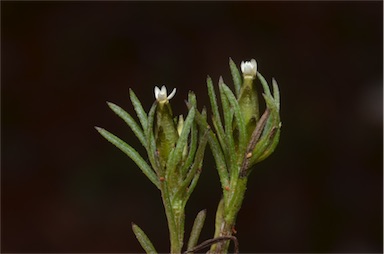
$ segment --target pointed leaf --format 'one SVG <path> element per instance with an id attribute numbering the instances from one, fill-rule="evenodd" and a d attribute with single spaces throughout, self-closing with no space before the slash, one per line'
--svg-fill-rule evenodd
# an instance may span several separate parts
<path id="1" fill-rule="evenodd" d="M 242 77 L 236 65 L 230 57 L 229 62 L 230 68 L 234 85 L 236 97 L 238 98 L 239 96 L 242 83 Z"/>
<path id="2" fill-rule="evenodd" d="M 102 128 L 98 127 L 95 127 L 98 132 L 105 138 L 110 142 L 131 158 L 137 165 L 148 178 L 153 183 L 159 188 L 160 184 L 158 179 L 155 173 L 154 172 L 141 156 L 140 156 L 138 152 L 119 138 L 114 135 L 106 130 Z"/>
<path id="3" fill-rule="evenodd" d="M 279 112 L 280 106 L 280 95 L 278 85 L 275 79 L 273 77 L 272 82 L 274 95 L 274 99 L 278 110 Z"/>
<path id="4" fill-rule="evenodd" d="M 228 172 L 225 161 L 223 152 L 220 146 L 216 136 L 212 131 L 213 130 L 209 130 L 208 133 L 208 141 L 210 145 L 213 154 L 220 179 L 221 184 L 223 189 L 224 188 L 229 185 L 229 179 Z M 197 111 L 196 112 L 195 117 L 196 121 L 200 128 L 201 129 L 211 128 L 210 127 L 206 120 L 202 115 L 202 114 Z M 190 107 L 189 104 L 188 107 Z"/>
<path id="5" fill-rule="evenodd" d="M 264 92 L 267 96 L 271 96 L 271 93 L 267 82 L 263 76 L 258 72 L 257 71 L 257 76 L 261 83 L 263 87 L 264 91 Z"/>
<path id="6" fill-rule="evenodd" d="M 263 94 L 263 96 L 267 105 L 267 108 L 269 108 L 271 113 L 267 121 L 264 129 L 263 134 L 269 132 L 274 126 L 277 127 L 280 122 L 280 118 L 276 103 L 275 105 L 275 102 L 271 96 L 266 96 L 268 95 Z"/>
<path id="7" fill-rule="evenodd" d="M 196 94 L 195 96 L 194 92 L 190 91 L 189 90 L 188 97 L 188 101 L 186 102 L 189 109 L 190 108 L 195 107 L 197 108 Z"/>
<path id="8" fill-rule="evenodd" d="M 185 175 L 192 164 L 194 159 L 197 147 L 198 135 L 197 131 L 197 127 L 195 123 L 191 126 L 191 140 L 189 145 L 188 154 L 187 158 L 184 163 L 181 170 L 183 176 L 184 175 Z"/>
<path id="9" fill-rule="evenodd" d="M 264 94 L 265 99 L 268 105 L 272 104 L 272 108 L 270 108 L 270 113 L 265 125 L 262 135 L 256 145 L 252 153 L 252 156 L 250 160 L 250 164 L 251 166 L 269 156 L 273 151 L 278 143 L 280 132 L 281 123 L 279 114 L 276 107 L 273 103 L 272 99 Z"/>
<path id="10" fill-rule="evenodd" d="M 131 115 L 124 110 L 122 108 L 115 104 L 110 102 L 107 102 L 108 106 L 121 118 L 123 119 L 132 130 L 134 133 L 136 135 L 143 146 L 146 147 L 146 142 L 144 134 L 142 130 L 136 122 L 131 116 Z"/>
<path id="11" fill-rule="evenodd" d="M 270 156 L 274 151 L 277 146 L 278 142 L 279 144 L 280 132 L 281 132 L 279 128 L 276 133 L 269 138 L 272 139 L 272 140 L 268 146 L 264 151 L 257 159 L 255 162 L 256 163 L 260 162 Z"/>
<path id="12" fill-rule="evenodd" d="M 152 166 L 155 170 L 159 176 L 163 176 L 162 172 L 163 172 L 162 168 L 159 162 L 156 151 L 156 145 L 153 131 L 154 121 L 154 117 L 157 105 L 155 101 L 152 105 L 150 110 L 148 114 L 147 125 L 144 130 L 145 130 L 145 134 L 147 142 L 147 154 Z"/>
<path id="13" fill-rule="evenodd" d="M 208 129 L 204 132 L 206 133 L 200 137 L 199 146 L 197 150 L 194 163 L 189 173 L 188 174 L 187 178 L 184 182 L 188 185 L 189 184 L 187 191 L 187 197 L 189 197 L 193 191 L 196 185 L 202 171 L 202 167 L 204 156 L 205 148 L 207 143 L 209 130 Z"/>
<path id="14" fill-rule="evenodd" d="M 191 125 L 193 124 L 195 113 L 195 109 L 196 108 L 192 107 L 189 112 L 184 124 L 184 126 L 180 136 L 177 142 L 175 149 L 170 153 L 169 158 L 167 164 L 167 177 L 165 178 L 169 179 L 169 177 L 173 177 L 177 167 L 177 164 L 181 161 L 182 153 L 184 148 L 187 144 L 189 134 L 191 129 Z"/>
<path id="15" fill-rule="evenodd" d="M 142 229 L 138 226 L 136 224 L 132 223 L 132 229 L 135 235 L 145 252 L 149 254 L 156 254 L 157 252 L 149 239 Z"/>
<path id="16" fill-rule="evenodd" d="M 201 173 L 197 171 L 201 168 L 204 156 L 205 149 L 208 138 L 208 130 L 207 128 L 204 135 L 200 137 L 199 144 L 194 161 L 194 162 L 192 166 L 184 180 L 183 183 L 179 188 L 179 192 L 185 190 L 189 185 L 190 190 L 191 190 L 190 182 L 194 179 L 195 175 Z"/>
<path id="17" fill-rule="evenodd" d="M 236 122 L 239 133 L 239 145 L 238 152 L 240 156 L 238 156 L 239 160 L 238 161 L 239 165 L 241 165 L 243 159 L 242 155 L 245 153 L 247 140 L 246 139 L 246 131 L 244 119 L 238 103 L 234 95 L 230 89 L 224 84 L 223 85 L 223 90 L 225 93 L 231 106 L 234 111 L 235 121 Z"/>
<path id="18" fill-rule="evenodd" d="M 143 129 L 145 130 L 147 126 L 147 117 L 146 113 L 143 108 L 141 103 L 135 94 L 132 89 L 129 89 L 130 94 L 130 98 L 136 112 Z"/>
<path id="19" fill-rule="evenodd" d="M 229 166 L 230 172 L 235 166 L 236 168 L 237 154 L 235 148 L 235 144 L 233 134 L 233 113 L 234 111 L 232 107 L 230 107 L 229 103 L 228 98 L 225 93 L 223 88 L 225 84 L 224 84 L 222 79 L 220 79 L 219 84 L 220 95 L 224 114 L 225 138 L 226 146 L 222 148 L 225 152 L 226 156 L 227 159 L 228 157 L 227 163 Z"/>
<path id="20" fill-rule="evenodd" d="M 212 120 L 218 136 L 219 140 L 223 140 L 224 136 L 224 131 L 220 115 L 215 92 L 213 86 L 211 78 L 208 75 L 207 82 L 208 93 L 210 100 L 211 106 L 213 114 Z M 223 112 L 225 112 L 225 109 L 223 109 Z M 224 146 L 224 144 L 220 144 L 223 146 Z"/>
<path id="21" fill-rule="evenodd" d="M 202 229 L 203 227 L 206 216 L 206 210 L 201 210 L 197 215 L 194 222 L 191 232 L 187 247 L 187 250 L 190 250 L 196 246 Z"/>

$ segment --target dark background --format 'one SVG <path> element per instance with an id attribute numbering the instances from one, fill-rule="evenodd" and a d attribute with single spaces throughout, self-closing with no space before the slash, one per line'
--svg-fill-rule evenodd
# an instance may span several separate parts
<path id="1" fill-rule="evenodd" d="M 5 2 L 1 1 L 1 49 L 2 55 L 1 146 L 1 246 L 2 252 L 142 252 L 131 230 L 131 222 L 137 223 L 150 237 L 158 251 L 167 252 L 169 248 L 166 220 L 159 193 L 131 160 L 101 137 L 94 129 L 95 125 L 107 128 L 143 153 L 143 149 L 129 128 L 106 106 L 105 101 L 114 102 L 134 114 L 128 95 L 128 88 L 134 89 L 147 111 L 154 100 L 153 86 L 166 84 L 169 89 L 177 87 L 177 95 L 171 100 L 175 114 L 186 114 L 185 100 L 190 89 L 197 93 L 199 108 L 209 104 L 205 80 L 209 74 L 216 83 L 221 74 L 228 85 L 232 85 L 228 63 L 229 56 L 239 65 L 241 61 L 256 58 L 259 70 L 269 82 L 274 76 L 281 87 L 283 127 L 279 146 L 271 157 L 259 164 L 251 176 L 245 200 L 238 219 L 237 228 L 241 252 L 381 252 L 383 248 L 383 188 L 382 104 L 383 86 L 383 2 L 80 2 Z M 211 153 L 207 150 L 202 176 L 186 208 L 186 236 L 197 211 L 207 208 L 208 216 L 200 241 L 212 238 L 215 209 L 220 196 L 220 188 Z"/>

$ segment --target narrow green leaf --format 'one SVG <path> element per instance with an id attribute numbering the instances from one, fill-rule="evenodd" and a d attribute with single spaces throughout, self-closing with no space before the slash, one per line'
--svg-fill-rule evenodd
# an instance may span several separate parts
<path id="1" fill-rule="evenodd" d="M 223 89 L 223 85 L 224 87 L 225 85 L 221 76 L 219 80 L 219 84 L 220 96 L 223 109 L 224 121 L 224 125 L 226 136 L 228 136 L 228 134 L 232 134 L 232 126 L 233 128 L 232 122 L 233 116 L 233 112 L 230 107 L 228 99 Z"/>
<path id="2" fill-rule="evenodd" d="M 276 128 L 272 129 L 267 133 L 262 136 L 259 141 L 256 145 L 254 150 L 253 151 L 252 156 L 250 160 L 250 167 L 263 160 L 269 156 L 274 150 L 278 143 L 279 142 L 280 130 L 278 127 L 274 127 Z"/>
<path id="3" fill-rule="evenodd" d="M 277 146 L 278 142 L 279 144 L 280 132 L 281 132 L 279 128 L 276 133 L 276 134 L 272 135 L 274 136 L 269 138 L 271 139 L 272 137 L 272 142 L 270 142 L 268 146 L 263 153 L 259 156 L 255 162 L 256 163 L 263 161 L 265 159 L 271 155 L 274 151 Z"/>
<path id="4" fill-rule="evenodd" d="M 179 190 L 183 191 L 187 187 L 189 186 L 192 180 L 199 170 L 202 165 L 206 145 L 208 138 L 208 130 L 207 128 L 204 135 L 200 138 L 198 147 L 194 161 L 193 165 L 192 166 L 184 180 L 183 183 L 179 189 Z"/>
<path id="5" fill-rule="evenodd" d="M 224 152 L 225 150 L 226 158 L 228 158 L 227 163 L 229 166 L 230 171 L 232 171 L 233 167 L 236 167 L 237 157 L 237 156 L 233 134 L 233 113 L 234 111 L 232 107 L 230 107 L 228 99 L 225 93 L 223 88 L 225 84 L 223 82 L 222 78 L 220 78 L 219 85 L 220 94 L 224 115 L 225 137 L 226 145 L 227 146 L 223 147 Z"/>
<path id="6" fill-rule="evenodd" d="M 160 185 L 159 180 L 154 172 L 141 156 L 139 154 L 136 150 L 116 136 L 104 129 L 99 127 L 95 127 L 98 132 L 105 138 L 110 142 L 131 158 L 137 165 L 153 184 L 154 183 L 159 189 Z"/>
<path id="7" fill-rule="evenodd" d="M 238 98 L 239 96 L 242 83 L 242 77 L 236 65 L 232 59 L 230 57 L 229 62 L 230 68 L 234 85 L 236 97 Z"/>
<path id="8" fill-rule="evenodd" d="M 203 227 L 206 216 L 206 210 L 201 210 L 197 215 L 194 222 L 191 232 L 187 247 L 187 250 L 191 250 L 193 248 L 197 245 L 200 234 Z"/>
<path id="9" fill-rule="evenodd" d="M 215 161 L 222 187 L 223 188 L 224 188 L 229 185 L 229 179 L 228 172 L 225 161 L 223 153 L 216 136 L 212 131 L 213 130 L 209 130 L 208 133 L 208 141 L 210 145 Z M 200 128 L 201 129 L 211 128 L 210 127 L 205 119 L 197 110 L 195 116 L 196 121 Z M 190 107 L 189 104 L 188 107 Z"/>
<path id="10" fill-rule="evenodd" d="M 141 103 L 135 94 L 132 89 L 129 89 L 130 94 L 130 98 L 136 112 L 143 129 L 145 130 L 147 126 L 147 117 L 146 113 L 143 108 Z"/>
<path id="11" fill-rule="evenodd" d="M 261 83 L 263 87 L 264 91 L 264 92 L 267 96 L 271 96 L 271 93 L 267 82 L 263 76 L 258 72 L 257 71 L 257 76 Z"/>
<path id="12" fill-rule="evenodd" d="M 267 96 L 266 94 L 263 94 L 263 96 L 267 106 L 270 110 L 270 115 L 267 121 L 264 129 L 263 134 L 269 132 L 272 128 L 273 126 L 277 127 L 280 122 L 280 118 L 276 103 L 275 102 L 271 96 Z"/>
<path id="13" fill-rule="evenodd" d="M 187 191 L 187 197 L 189 198 L 195 187 L 202 171 L 202 167 L 204 156 L 205 148 L 207 143 L 209 130 L 206 130 L 204 134 L 200 137 L 199 146 L 197 150 L 194 163 L 191 168 L 190 172 L 188 174 L 187 178 L 184 182 L 189 185 Z"/>
<path id="14" fill-rule="evenodd" d="M 204 106 L 201 112 L 201 114 L 205 121 L 207 121 L 207 111 L 205 106 Z"/>
<path id="15" fill-rule="evenodd" d="M 273 78 L 272 77 L 272 81 L 274 96 L 274 98 L 278 111 L 280 110 L 280 95 L 278 85 L 275 79 Z"/>
<path id="16" fill-rule="evenodd" d="M 149 239 L 142 229 L 138 226 L 136 224 L 132 223 L 132 229 L 135 235 L 145 252 L 149 254 L 156 254 L 157 252 Z"/>
<path id="17" fill-rule="evenodd" d="M 239 133 L 239 145 L 238 152 L 240 156 L 238 156 L 238 164 L 241 165 L 243 159 L 242 155 L 245 154 L 246 147 L 247 143 L 246 136 L 246 131 L 244 119 L 238 103 L 234 95 L 230 89 L 224 83 L 223 86 L 223 90 L 225 93 L 231 106 L 234 111 L 235 121 L 236 122 Z"/>
<path id="18" fill-rule="evenodd" d="M 196 124 L 196 120 L 191 126 L 191 135 L 190 142 L 188 150 L 188 154 L 187 158 L 184 163 L 181 170 L 183 176 L 184 175 L 185 175 L 192 164 L 194 159 L 197 147 L 198 136 L 198 132 Z M 190 108 L 194 108 L 196 109 L 197 104 L 195 95 L 191 90 L 188 95 L 188 102 L 186 102 L 187 105 L 190 110 Z"/>
<path id="19" fill-rule="evenodd" d="M 184 124 L 183 128 L 176 145 L 176 157 L 181 156 L 182 153 L 184 148 L 187 144 L 189 134 L 191 130 L 191 128 L 194 122 L 195 112 L 195 107 L 194 107 L 192 108 L 191 108 L 184 123 Z"/>
<path id="20" fill-rule="evenodd" d="M 221 198 L 219 202 L 218 207 L 216 211 L 215 220 L 215 229 L 214 238 L 219 237 L 221 232 L 222 232 L 222 227 L 224 219 L 225 211 L 225 207 L 224 198 Z M 214 254 L 215 246 L 217 245 L 213 245 L 211 246 L 211 250 Z"/>
<path id="21" fill-rule="evenodd" d="M 251 166 L 267 157 L 272 153 L 278 142 L 279 137 L 280 133 L 280 129 L 281 123 L 279 114 L 272 98 L 267 96 L 268 95 L 263 94 L 267 104 L 267 106 L 270 110 L 270 113 L 263 130 L 262 135 L 256 145 L 252 153 L 252 156 L 250 160 L 250 164 Z M 267 156 L 267 151 L 269 151 Z M 263 158 L 260 157 L 263 156 Z"/>
<path id="22" fill-rule="evenodd" d="M 213 118 L 212 119 L 214 123 L 214 126 L 215 128 L 220 141 L 221 140 L 222 140 L 224 135 L 224 131 L 220 115 L 215 92 L 213 87 L 212 80 L 208 75 L 207 82 L 208 93 L 210 100 L 211 106 L 213 114 Z M 224 108 L 223 111 L 225 112 Z"/>
<path id="23" fill-rule="evenodd" d="M 147 153 L 152 166 L 155 170 L 159 176 L 163 176 L 163 169 L 159 162 L 156 151 L 156 144 L 154 135 L 153 130 L 154 122 L 154 118 L 157 105 L 155 101 L 152 105 L 150 110 L 148 114 L 147 125 L 145 128 L 145 134 L 147 141 Z"/>
<path id="24" fill-rule="evenodd" d="M 219 143 L 222 148 L 225 155 L 227 158 L 228 149 L 223 149 L 226 148 L 228 146 L 225 138 L 225 134 L 223 130 L 223 132 L 219 134 L 219 130 L 218 123 L 215 118 L 215 117 L 212 116 L 212 122 L 214 127 L 216 131 L 216 136 L 218 139 Z"/>
<path id="25" fill-rule="evenodd" d="M 264 94 L 263 95 L 266 101 L 267 107 L 274 108 L 276 108 L 278 112 L 279 111 L 280 103 L 280 99 L 279 90 L 276 82 L 274 79 L 272 80 L 274 93 L 274 97 L 272 97 L 269 86 L 264 77 L 258 72 L 257 71 L 257 76 L 261 82 L 262 85 L 264 90 Z"/>
<path id="26" fill-rule="evenodd" d="M 273 124 L 277 125 L 280 121 L 279 116 L 278 110 L 279 112 L 280 97 L 278 88 L 276 82 L 273 82 L 274 91 L 274 95 L 276 99 L 272 97 L 268 84 L 262 75 L 258 72 L 257 71 L 257 76 L 261 82 L 264 90 L 263 96 L 266 103 L 267 108 L 269 108 L 271 112 L 271 113 L 266 123 L 263 133 L 269 132 L 273 125 Z"/>
<path id="27" fill-rule="evenodd" d="M 187 104 L 188 108 L 195 107 L 197 108 L 196 94 L 195 96 L 194 92 L 190 91 L 189 90 L 188 96 L 188 100 Z"/>
<path id="28" fill-rule="evenodd" d="M 110 102 L 107 102 L 108 105 L 111 109 L 113 111 L 121 118 L 123 119 L 132 130 L 134 133 L 136 135 L 143 146 L 146 147 L 146 140 L 144 134 L 142 130 L 136 122 L 131 116 L 131 115 L 124 110 L 122 108 L 115 104 Z"/>
<path id="29" fill-rule="evenodd" d="M 181 170 L 183 176 L 184 175 L 187 173 L 188 168 L 192 165 L 195 155 L 197 147 L 198 136 L 196 123 L 194 123 L 191 127 L 191 138 L 188 150 L 188 154 L 187 158 L 184 163 Z"/>
<path id="30" fill-rule="evenodd" d="M 177 166 L 177 164 L 181 161 L 182 153 L 184 148 L 187 144 L 189 134 L 191 129 L 191 125 L 193 124 L 195 113 L 195 109 L 193 106 L 189 111 L 188 115 L 184 123 L 183 129 L 180 135 L 175 148 L 170 154 L 169 157 L 167 164 L 167 179 L 172 178 L 174 176 Z"/>

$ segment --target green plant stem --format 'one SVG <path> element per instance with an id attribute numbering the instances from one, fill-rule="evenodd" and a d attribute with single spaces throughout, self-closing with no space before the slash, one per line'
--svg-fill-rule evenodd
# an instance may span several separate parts
<path id="1" fill-rule="evenodd" d="M 167 219 L 170 236 L 170 253 L 180 253 L 183 245 L 184 227 L 184 223 L 185 217 L 184 206 L 182 202 L 176 202 L 171 200 L 170 192 L 168 190 L 167 182 L 163 181 L 160 186 L 162 197 L 163 202 Z"/>
<path id="2" fill-rule="evenodd" d="M 247 181 L 247 177 L 234 179 L 229 190 L 230 194 L 226 196 L 226 198 L 224 201 L 224 206 L 219 205 L 217 214 L 220 214 L 216 218 L 216 224 L 215 237 L 232 236 L 236 221 L 237 215 L 241 207 L 244 197 L 246 189 Z M 210 253 L 227 253 L 229 245 L 229 241 L 223 241 L 216 244 L 211 247 Z M 222 211 L 218 210 L 222 209 Z"/>

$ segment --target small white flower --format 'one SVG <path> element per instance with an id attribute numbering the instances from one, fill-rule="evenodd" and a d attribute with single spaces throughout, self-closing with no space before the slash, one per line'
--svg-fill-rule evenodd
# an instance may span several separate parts
<path id="1" fill-rule="evenodd" d="M 256 76 L 257 68 L 257 63 L 255 59 L 251 59 L 251 61 L 242 61 L 241 65 L 241 69 L 243 73 L 244 76 L 250 76 L 254 78 Z"/>
<path id="2" fill-rule="evenodd" d="M 155 97 L 158 102 L 164 102 L 169 100 L 174 97 L 174 96 L 176 92 L 176 88 L 175 87 L 169 96 L 167 96 L 167 90 L 165 86 L 166 85 L 163 85 L 160 90 L 157 86 L 155 86 L 154 91 Z"/>

